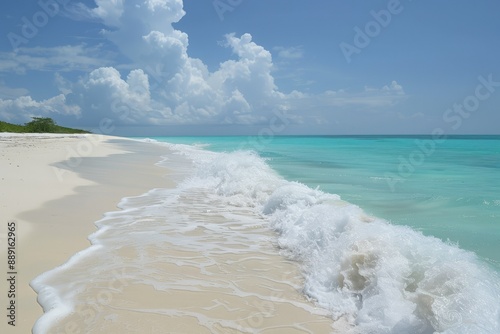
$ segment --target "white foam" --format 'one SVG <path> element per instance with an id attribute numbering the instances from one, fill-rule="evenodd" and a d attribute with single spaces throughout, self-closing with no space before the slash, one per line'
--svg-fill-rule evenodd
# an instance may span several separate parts
<path id="1" fill-rule="evenodd" d="M 305 280 L 304 292 L 321 306 L 329 310 L 334 318 L 346 318 L 353 327 L 352 333 L 373 333 L 500 333 L 500 277 L 472 253 L 447 244 L 436 238 L 425 236 L 411 228 L 392 225 L 381 219 L 370 217 L 357 206 L 341 201 L 339 196 L 312 189 L 298 183 L 284 181 L 260 158 L 252 152 L 237 152 L 233 153 L 208 154 L 197 160 L 199 167 L 197 178 L 190 180 L 202 186 L 214 188 L 217 195 L 225 197 L 228 204 L 253 206 L 268 219 L 270 226 L 279 233 L 278 242 L 286 255 L 303 263 Z M 189 148 L 185 153 L 196 159 L 204 154 Z"/>
<path id="2" fill-rule="evenodd" d="M 210 276 L 216 254 L 242 254 L 249 251 L 262 252 L 261 244 L 268 241 L 257 231 L 265 225 L 277 231 L 277 242 L 285 255 L 301 263 L 305 280 L 304 293 L 329 312 L 334 319 L 339 319 L 337 331 L 347 333 L 500 333 L 500 277 L 473 254 L 406 227 L 394 226 L 383 220 L 366 215 L 361 208 L 343 201 L 336 195 L 283 179 L 268 166 L 264 160 L 252 152 L 214 153 L 183 145 L 168 145 L 174 150 L 194 160 L 195 173 L 175 189 L 155 189 L 141 196 L 125 199 L 120 204 L 122 211 L 109 213 L 97 224 L 100 230 L 90 237 L 94 246 L 76 255 L 65 265 L 41 276 L 33 282 L 46 313 L 36 324 L 34 333 L 44 333 L 53 321 L 71 312 L 76 292 L 87 284 L 88 276 L 97 277 L 104 282 L 126 276 L 160 290 L 186 289 L 186 284 L 167 282 L 157 278 L 157 263 L 167 263 L 199 267 L 200 272 Z M 72 273 L 71 289 L 51 286 L 51 280 L 59 275 L 67 275 L 64 270 L 73 269 L 92 256 L 92 269 Z M 202 256 L 173 258 L 158 251 L 151 255 L 151 249 L 161 250 L 165 245 Z M 136 250 L 138 258 L 125 261 L 115 253 L 124 243 Z M 207 224 L 206 218 L 220 216 L 227 220 L 218 224 Z M 209 283 L 194 279 L 191 289 L 199 289 Z M 113 278 L 106 274 L 121 267 L 124 272 Z M 254 233 L 241 227 L 260 224 Z M 245 297 L 245 292 L 235 288 L 231 293 Z M 97 255 L 98 247 L 108 247 Z M 224 243 L 214 241 L 223 238 Z M 314 311 L 303 304 L 304 309 Z"/>
<path id="3" fill-rule="evenodd" d="M 74 298 L 80 290 L 72 286 L 69 289 L 68 286 L 62 287 L 57 282 L 59 275 L 69 268 L 80 262 L 82 259 L 87 258 L 95 252 L 99 252 L 103 245 L 96 244 L 75 254 L 64 264 L 54 269 L 40 275 L 31 281 L 30 285 L 38 294 L 37 300 L 44 310 L 43 316 L 38 319 L 34 325 L 33 329 L 33 333 L 47 333 L 53 324 L 59 320 L 70 314 L 74 311 Z"/>

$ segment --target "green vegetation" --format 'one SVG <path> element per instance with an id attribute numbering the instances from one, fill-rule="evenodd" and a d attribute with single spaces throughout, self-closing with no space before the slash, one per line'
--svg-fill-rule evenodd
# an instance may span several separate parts
<path id="1" fill-rule="evenodd" d="M 25 127 L 29 133 L 51 133 L 55 131 L 56 127 L 56 123 L 50 118 L 33 117 L 31 121 L 25 124 Z"/>
<path id="2" fill-rule="evenodd" d="M 26 132 L 23 126 L 19 125 L 12 124 L 5 122 L 0 121 L 0 132 L 12 132 L 19 133 Z"/>
<path id="3" fill-rule="evenodd" d="M 32 120 L 24 125 L 18 125 L 0 121 L 0 132 L 28 133 L 63 133 L 67 134 L 82 133 L 90 133 L 90 132 L 82 130 L 64 127 L 57 125 L 53 119 L 49 118 L 37 117 L 33 117 Z"/>

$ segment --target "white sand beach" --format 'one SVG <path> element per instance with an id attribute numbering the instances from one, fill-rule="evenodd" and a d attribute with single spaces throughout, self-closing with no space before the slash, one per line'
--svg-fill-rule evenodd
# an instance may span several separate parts
<path id="1" fill-rule="evenodd" d="M 116 211 L 121 198 L 143 194 L 152 188 L 167 188 L 176 186 L 171 176 L 177 172 L 154 165 L 170 152 L 166 147 L 122 138 L 93 135 L 29 135 L 1 134 L 0 139 L 0 195 L 1 243 L 0 256 L 6 262 L 7 240 L 7 224 L 15 221 L 16 245 L 16 309 L 15 328 L 3 320 L 0 325 L 0 333 L 28 333 L 44 312 L 37 302 L 37 295 L 30 286 L 30 282 L 41 274 L 62 265 L 73 255 L 89 247 L 88 236 L 97 230 L 94 223 L 103 217 L 104 212 Z M 246 259 L 238 259 L 230 254 L 218 258 L 217 270 L 206 276 L 190 267 L 165 264 L 162 273 L 167 273 L 164 281 L 182 280 L 186 277 L 238 285 L 238 289 L 245 292 L 248 298 L 232 295 L 230 291 L 208 281 L 205 290 L 200 291 L 178 288 L 170 292 L 142 284 L 134 284 L 134 277 L 130 278 L 107 308 L 95 308 L 93 312 L 102 313 L 102 317 L 93 317 L 91 326 L 78 313 L 72 312 L 56 322 L 50 333 L 236 333 L 240 331 L 224 323 L 234 323 L 242 319 L 248 326 L 241 327 L 241 331 L 249 332 L 256 330 L 263 333 L 324 333 L 330 331 L 332 320 L 303 296 L 298 288 L 300 277 L 297 264 L 284 260 L 276 251 L 275 254 L 249 254 Z M 169 249 L 172 258 L 187 255 L 183 249 Z M 124 259 L 137 257 L 136 252 L 123 250 L 121 255 Z M 8 292 L 7 280 L 1 280 L 0 293 Z M 71 279 L 63 274 L 56 279 L 67 284 Z M 291 284 L 281 284 L 285 272 Z M 259 296 L 273 294 L 272 298 L 260 301 Z M 227 263 L 240 263 L 236 266 L 227 266 Z M 82 297 L 80 307 L 88 300 Z M 93 293 L 91 288 L 82 295 Z M 210 322 L 205 319 L 221 319 Z M 94 277 L 88 277 L 90 283 Z"/>
<path id="2" fill-rule="evenodd" d="M 28 333 L 38 317 L 42 316 L 42 309 L 36 300 L 36 295 L 29 285 L 31 280 L 42 273 L 64 263 L 72 255 L 89 246 L 88 235 L 95 231 L 94 222 L 101 218 L 103 212 L 116 210 L 116 205 L 122 197 L 138 195 L 152 188 L 160 186 L 167 187 L 173 185 L 165 176 L 169 170 L 153 165 L 159 160 L 159 156 L 165 152 L 164 148 L 123 139 L 93 135 L 0 135 L 0 216 L 2 221 L 1 242 L 1 258 L 6 259 L 6 244 L 7 222 L 16 222 L 17 315 L 15 330 L 4 321 L 0 323 L 1 333 Z M 7 282 L 3 279 L 0 288 L 3 293 L 7 291 Z M 109 142 L 111 140 L 119 141 L 121 145 Z M 130 151 L 125 148 L 129 142 Z"/>

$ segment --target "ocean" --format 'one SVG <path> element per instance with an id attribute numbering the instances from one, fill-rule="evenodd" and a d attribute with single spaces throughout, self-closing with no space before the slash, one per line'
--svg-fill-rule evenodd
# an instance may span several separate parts
<path id="1" fill-rule="evenodd" d="M 500 136 L 460 136 L 438 141 L 430 137 L 408 136 L 404 137 L 388 136 L 337 137 L 327 136 L 298 136 L 263 139 L 256 137 L 163 137 L 154 139 L 160 141 L 193 145 L 217 152 L 231 152 L 237 150 L 254 151 L 286 180 L 299 182 L 313 189 L 317 188 L 328 193 L 340 195 L 343 200 L 360 206 L 365 212 L 384 219 L 393 224 L 409 226 L 425 235 L 437 237 L 443 241 L 474 252 L 495 269 L 500 271 Z"/>
<path id="2" fill-rule="evenodd" d="M 295 287 L 307 299 L 293 305 L 309 312 L 334 319 L 331 332 L 354 333 L 500 333 L 500 136 L 474 136 L 450 138 L 377 136 L 345 137 L 316 136 L 242 137 L 156 137 L 142 140 L 162 143 L 185 160 L 186 175 L 174 190 L 156 189 L 137 198 L 124 199 L 120 205 L 123 210 L 108 214 L 97 224 L 99 229 L 91 238 L 94 246 L 65 265 L 38 278 L 33 285 L 43 292 L 39 298 L 51 311 L 38 322 L 34 332 L 44 332 L 55 319 L 71 313 L 78 301 L 78 281 L 83 287 L 90 272 L 104 280 L 132 278 L 163 292 L 180 288 L 179 277 L 174 283 L 157 273 L 161 265 L 180 266 L 187 264 L 212 278 L 211 266 L 218 261 L 218 256 L 232 255 L 232 261 L 278 255 L 296 263 L 301 273 L 300 286 Z M 195 316 L 211 332 L 229 333 L 257 332 L 252 323 Z M 139 259 L 122 274 L 124 250 L 115 250 L 125 241 Z M 212 284 L 201 277 L 190 277 L 191 282 L 182 289 L 193 289 Z M 72 277 L 72 290 L 61 293 L 64 288 L 55 281 L 64 274 Z M 257 297 L 271 304 L 270 309 L 276 310 L 281 299 L 262 293 Z M 240 298 L 248 298 L 241 288 L 233 288 L 231 294 Z M 166 245 L 185 255 L 173 258 L 166 251 Z M 179 311 L 155 310 L 165 315 L 180 317 Z M 174 162 L 167 159 L 161 163 L 167 168 Z M 224 327 L 226 331 L 213 330 L 215 325 Z M 114 273 L 111 277 L 103 277 L 103 272 Z M 204 254 L 203 258 L 194 258 L 195 253 Z"/>

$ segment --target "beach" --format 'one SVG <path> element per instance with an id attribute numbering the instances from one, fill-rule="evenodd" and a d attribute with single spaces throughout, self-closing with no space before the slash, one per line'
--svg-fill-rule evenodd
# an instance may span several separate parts
<path id="1" fill-rule="evenodd" d="M 412 175 L 395 191 L 388 191 L 394 156 L 376 152 L 411 152 L 414 138 L 363 138 L 283 137 L 259 147 L 253 137 L 135 139 L 92 135 L 1 135 L 0 142 L 2 249 L 6 279 L 0 285 L 7 298 L 2 333 L 69 333 L 387 333 L 394 332 L 417 333 L 496 332 L 500 322 L 500 277 L 495 268 L 497 199 L 496 138 L 452 139 L 441 145 L 441 151 Z M 435 229 L 421 233 L 421 225 L 393 223 L 382 218 L 392 212 L 414 216 Z M 467 249 L 433 235 L 435 230 L 470 241 Z M 387 209 L 380 215 L 364 210 L 374 198 Z M 425 213 L 439 217 L 429 223 Z M 490 229 L 470 224 L 478 220 Z M 419 138 L 427 147 L 433 139 Z M 473 193 L 471 184 L 483 184 Z M 476 237 L 484 240 L 477 249 Z M 363 207 L 352 203 L 364 199 Z M 473 177 L 481 170 L 481 180 Z"/>
<path id="2" fill-rule="evenodd" d="M 236 226 L 257 225 L 273 231 L 269 241 L 275 245 L 280 254 L 300 265 L 302 276 L 299 287 L 302 294 L 327 311 L 334 321 L 332 332 L 349 333 L 494 333 L 499 331 L 500 317 L 500 285 L 498 247 L 499 234 L 498 165 L 499 136 L 477 136 L 453 137 L 438 142 L 430 136 L 279 136 L 269 141 L 257 136 L 214 137 L 153 137 L 173 150 L 192 159 L 196 168 L 193 179 L 183 186 L 185 198 L 195 198 L 200 192 L 204 194 L 194 205 L 182 198 L 175 201 L 175 205 L 204 218 L 215 208 L 218 215 L 236 221 Z M 220 223 L 216 232 L 235 244 L 258 245 L 249 229 L 233 236 Z M 179 232 L 178 239 L 195 246 L 210 259 L 210 254 L 202 243 Z M 259 247 L 259 253 L 266 252 L 264 247 Z"/>
<path id="3" fill-rule="evenodd" d="M 72 255 L 89 246 L 88 235 L 95 231 L 94 222 L 101 218 L 104 212 L 115 210 L 117 204 L 122 197 L 136 195 L 162 184 L 166 187 L 173 185 L 164 176 L 169 172 L 165 169 L 154 165 L 162 151 L 158 148 L 151 145 L 136 143 L 129 145 L 130 141 L 115 138 L 115 143 L 107 142 L 111 139 L 95 135 L 76 135 L 72 136 L 50 135 L 14 135 L 0 137 L 1 202 L 2 232 L 2 258 L 6 259 L 6 224 L 11 221 L 16 223 L 17 271 L 17 313 L 15 329 L 2 321 L 2 332 L 7 333 L 13 332 L 26 333 L 30 331 L 36 319 L 42 315 L 42 309 L 36 301 L 36 295 L 29 285 L 31 280 L 42 273 L 64 263 Z M 1 292 L 7 291 L 6 281 L 2 280 Z"/>
<path id="4" fill-rule="evenodd" d="M 15 298 L 14 327 L 5 318 L 0 326 L 2 333 L 28 333 L 37 322 L 34 333 L 122 333 L 127 332 L 164 333 L 166 327 L 171 333 L 204 332 L 236 333 L 261 329 L 265 332 L 330 332 L 332 321 L 327 312 L 317 307 L 300 293 L 301 281 L 298 266 L 279 255 L 272 245 L 270 232 L 261 226 L 256 227 L 254 222 L 245 227 L 262 247 L 256 248 L 231 243 L 232 247 L 241 251 L 219 251 L 211 258 L 208 266 L 203 251 L 189 245 L 169 244 L 169 250 L 155 248 L 159 244 L 133 247 L 127 247 L 127 236 L 119 240 L 106 237 L 114 218 L 111 214 L 92 241 L 99 246 L 91 246 L 88 237 L 97 231 L 95 224 L 107 211 L 122 215 L 116 206 L 126 197 L 137 196 L 120 204 L 123 208 L 149 198 L 140 195 L 157 188 L 168 193 L 182 177 L 181 162 L 164 146 L 121 138 L 92 135 L 7 135 L 0 136 L 0 205 L 3 230 L 1 256 L 7 260 L 7 226 L 15 226 L 15 265 L 9 272 L 15 272 Z M 213 210 L 204 217 L 190 218 L 232 225 L 239 225 Z M 161 252 L 162 263 L 145 263 L 142 252 Z M 209 229 L 198 224 L 198 229 L 193 229 L 191 237 L 199 237 Z M 223 236 L 216 233 L 210 235 L 214 244 L 224 243 Z M 0 291 L 4 294 L 9 290 L 8 281 L 2 280 Z M 154 165 L 170 154 L 170 158 L 162 167 Z M 39 302 L 45 306 L 45 316 L 32 287 L 39 292 Z M 190 206 L 196 206 L 196 199 L 189 198 Z M 185 215 L 182 211 L 165 216 Z M 176 226 L 170 226 L 171 234 L 176 233 Z M 169 164 L 177 166 L 177 170 L 169 170 Z M 156 279 L 148 284 L 148 275 Z M 114 264 L 115 270 L 107 270 Z M 200 203 L 205 198 L 200 194 Z"/>

